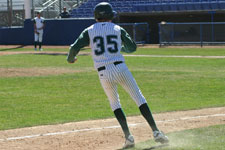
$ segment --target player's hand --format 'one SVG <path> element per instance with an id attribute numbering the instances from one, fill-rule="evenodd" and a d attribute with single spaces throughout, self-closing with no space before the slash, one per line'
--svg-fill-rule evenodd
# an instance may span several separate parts
<path id="1" fill-rule="evenodd" d="M 71 64 L 75 63 L 77 60 L 76 56 L 72 62 L 68 62 Z"/>

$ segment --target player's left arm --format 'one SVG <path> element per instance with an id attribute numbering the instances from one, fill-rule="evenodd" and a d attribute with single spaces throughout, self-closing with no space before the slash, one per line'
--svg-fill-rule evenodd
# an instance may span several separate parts
<path id="1" fill-rule="evenodd" d="M 123 43 L 122 49 L 121 50 L 122 52 L 131 53 L 135 51 L 136 51 L 137 46 L 135 42 L 134 42 L 130 36 L 126 31 L 125 29 L 121 28 L 121 39 Z"/>
<path id="2" fill-rule="evenodd" d="M 78 53 L 79 53 L 80 49 L 84 47 L 89 45 L 89 40 L 90 42 L 89 38 L 88 31 L 86 28 L 80 35 L 76 41 L 70 46 L 70 49 L 67 57 L 67 61 L 70 63 L 74 63 L 76 60 L 76 58 L 75 58 Z"/>
<path id="3" fill-rule="evenodd" d="M 46 20 L 42 19 L 42 27 L 39 29 L 44 29 L 45 25 L 45 21 Z"/>

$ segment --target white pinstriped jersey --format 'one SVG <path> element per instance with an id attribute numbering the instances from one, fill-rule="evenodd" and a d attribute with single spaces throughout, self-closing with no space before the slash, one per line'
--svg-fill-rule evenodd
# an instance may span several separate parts
<path id="1" fill-rule="evenodd" d="M 39 17 L 35 17 L 34 20 L 37 30 L 44 30 L 42 28 L 44 25 L 44 18 L 43 17 L 37 18 Z"/>
<path id="2" fill-rule="evenodd" d="M 92 56 L 94 61 L 95 67 L 96 68 L 109 64 L 111 64 L 116 61 L 124 61 L 124 58 L 120 52 L 122 46 L 121 33 L 121 27 L 110 22 L 98 22 L 100 23 L 96 23 L 88 28 L 88 32 L 90 40 L 90 43 L 92 51 Z"/>
<path id="3" fill-rule="evenodd" d="M 81 48 L 90 44 L 92 51 L 92 57 L 94 61 L 95 67 L 98 71 L 99 78 L 102 86 L 110 102 L 111 107 L 113 111 L 121 107 L 119 96 L 117 90 L 117 84 L 120 84 L 130 95 L 135 102 L 139 106 L 147 102 L 146 101 L 139 88 L 135 80 L 124 62 L 124 58 L 120 52 L 123 51 L 128 53 L 132 52 L 136 50 L 136 45 L 134 41 L 130 37 L 128 33 L 121 27 L 110 22 L 98 22 L 89 27 L 84 30 L 76 41 L 71 45 L 69 53 L 67 59 L 68 62 L 73 62 L 75 57 L 78 53 Z M 119 64 L 115 64 L 115 62 L 119 62 Z M 105 69 L 99 69 L 100 67 Z"/>
<path id="4" fill-rule="evenodd" d="M 90 45 L 92 50 L 92 55 L 96 69 L 99 67 L 112 63 L 116 61 L 124 61 L 124 57 L 120 53 L 121 51 L 129 53 L 134 52 L 136 49 L 136 43 L 132 40 L 127 32 L 121 27 L 110 22 L 97 22 L 83 31 L 75 42 L 71 45 L 70 50 L 68 54 L 67 60 L 68 62 L 72 62 L 74 61 L 74 57 L 77 55 L 81 48 Z"/>

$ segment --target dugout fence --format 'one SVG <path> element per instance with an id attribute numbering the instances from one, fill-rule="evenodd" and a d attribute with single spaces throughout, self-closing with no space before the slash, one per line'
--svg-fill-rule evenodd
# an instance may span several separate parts
<path id="1" fill-rule="evenodd" d="M 119 25 L 125 29 L 137 44 L 142 44 L 149 43 L 149 27 L 148 23 L 144 22 L 142 23 L 118 23 L 118 25 Z"/>
<path id="2" fill-rule="evenodd" d="M 165 45 L 175 45 L 194 44 L 198 44 L 202 46 L 205 45 L 225 44 L 225 22 L 202 22 L 182 23 L 168 23 L 162 22 L 158 24 L 159 26 L 159 40 L 160 46 Z"/>

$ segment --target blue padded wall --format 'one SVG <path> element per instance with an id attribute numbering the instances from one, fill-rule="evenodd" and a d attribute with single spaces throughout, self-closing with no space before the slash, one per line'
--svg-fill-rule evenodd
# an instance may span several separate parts
<path id="1" fill-rule="evenodd" d="M 23 42 L 21 41 L 25 41 L 22 43 L 26 42 L 26 38 L 24 34 L 24 28 L 17 27 L 15 28 L 0 28 L 0 44 L 3 45 L 3 44 L 5 45 L 14 44 L 19 45 Z"/>
<path id="2" fill-rule="evenodd" d="M 69 45 L 73 43 L 83 30 L 84 29 L 94 23 L 95 23 L 95 19 L 68 19 L 62 20 L 63 19 L 54 20 L 56 19 L 52 20 L 46 20 L 45 22 L 46 26 L 44 30 L 43 40 L 43 44 L 46 45 Z M 34 30 L 33 26 L 33 21 L 31 20 L 26 20 L 24 23 L 24 27 L 8 28 L 0 28 L 0 44 L 4 44 L 9 45 L 9 44 L 28 45 L 32 45 L 34 40 L 34 34 L 33 30 Z"/>
<path id="3" fill-rule="evenodd" d="M 83 30 L 84 29 L 94 23 L 95 23 L 95 20 L 93 19 L 82 20 L 84 19 L 80 20 L 47 20 L 46 23 L 45 33 L 43 39 L 44 37 L 44 44 L 53 45 L 65 45 L 72 44 L 75 40 L 80 34 Z"/>

